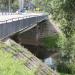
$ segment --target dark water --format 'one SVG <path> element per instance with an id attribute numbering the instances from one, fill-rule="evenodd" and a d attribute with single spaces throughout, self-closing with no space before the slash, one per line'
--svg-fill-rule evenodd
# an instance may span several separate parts
<path id="1" fill-rule="evenodd" d="M 50 53 L 49 50 L 48 52 L 46 48 L 42 46 L 38 46 L 28 45 L 22 45 L 29 50 L 31 52 L 37 57 L 40 59 L 44 60 L 44 59 L 49 57 Z"/>

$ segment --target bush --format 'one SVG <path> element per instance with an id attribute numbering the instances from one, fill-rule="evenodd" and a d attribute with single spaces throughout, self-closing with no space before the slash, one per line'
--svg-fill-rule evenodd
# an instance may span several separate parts
<path id="1" fill-rule="evenodd" d="M 61 49 L 59 50 L 64 49 L 65 45 L 67 40 L 64 34 L 57 34 L 53 36 L 49 36 L 47 37 L 42 39 L 42 41 L 45 47 L 50 48 L 59 48 Z"/>
<path id="2" fill-rule="evenodd" d="M 57 65 L 57 70 L 62 73 L 67 73 L 65 74 L 69 73 L 68 74 L 70 73 L 70 69 L 68 68 L 66 64 L 62 63 L 61 63 Z"/>
<path id="3" fill-rule="evenodd" d="M 66 43 L 63 50 L 62 51 L 62 55 L 63 53 L 62 57 L 65 63 L 68 62 L 66 63 L 71 63 L 75 62 L 75 34 L 73 34 L 66 42 Z"/>
<path id="4" fill-rule="evenodd" d="M 75 64 L 71 63 L 72 64 L 68 64 L 68 68 L 70 69 L 71 74 L 75 74 Z"/>
<path id="5" fill-rule="evenodd" d="M 65 47 L 67 43 L 67 39 L 65 35 L 66 34 L 61 33 L 60 35 L 59 33 L 57 40 L 57 45 L 59 49 L 60 47 L 60 50 L 63 50 Z"/>
<path id="6" fill-rule="evenodd" d="M 72 64 L 59 63 L 61 64 L 58 64 L 57 69 L 58 71 L 65 74 L 69 74 L 74 75 L 75 73 L 75 64 L 70 63 Z"/>

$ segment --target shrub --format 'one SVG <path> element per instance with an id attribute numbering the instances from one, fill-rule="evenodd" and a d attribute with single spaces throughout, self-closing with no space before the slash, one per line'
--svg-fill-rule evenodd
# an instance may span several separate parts
<path id="1" fill-rule="evenodd" d="M 62 49 L 63 56 L 62 57 L 65 63 L 68 62 L 66 63 L 71 63 L 75 62 L 75 34 L 73 34 L 66 42 L 66 43 L 63 50 Z"/>
<path id="2" fill-rule="evenodd" d="M 61 49 L 59 50 L 64 49 L 65 45 L 67 40 L 64 34 L 55 34 L 57 35 L 49 36 L 47 37 L 42 39 L 42 41 L 45 47 L 50 48 L 59 48 Z"/>
<path id="3" fill-rule="evenodd" d="M 69 64 L 61 63 L 62 64 L 58 64 L 57 69 L 58 71 L 65 74 L 69 74 L 74 75 L 75 73 L 75 64 L 71 64 L 73 63 Z"/>
<path id="4" fill-rule="evenodd" d="M 70 73 L 70 69 L 68 68 L 66 64 L 62 63 L 61 63 L 57 65 L 57 70 L 62 73 L 67 73 L 65 74 L 69 73 L 68 74 Z"/>
<path id="5" fill-rule="evenodd" d="M 68 64 L 68 68 L 70 69 L 71 74 L 75 74 L 75 64 L 71 63 L 72 64 Z"/>
<path id="6" fill-rule="evenodd" d="M 60 47 L 60 50 L 63 50 L 65 47 L 67 43 L 66 44 L 67 40 L 65 34 L 62 33 L 58 35 L 57 42 L 56 42 L 59 49 Z"/>

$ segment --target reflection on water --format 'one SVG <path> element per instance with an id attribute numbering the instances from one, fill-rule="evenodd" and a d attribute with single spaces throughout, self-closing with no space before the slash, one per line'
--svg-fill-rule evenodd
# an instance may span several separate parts
<path id="1" fill-rule="evenodd" d="M 55 60 L 51 57 L 47 57 L 49 58 L 44 59 L 44 63 L 48 65 L 51 69 L 56 70 L 56 65 Z"/>

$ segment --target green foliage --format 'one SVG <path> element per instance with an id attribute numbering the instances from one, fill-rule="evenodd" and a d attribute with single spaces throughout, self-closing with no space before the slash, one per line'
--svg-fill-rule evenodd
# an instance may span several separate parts
<path id="1" fill-rule="evenodd" d="M 71 37 L 64 42 L 63 48 L 60 48 L 61 50 L 60 54 L 61 58 L 62 61 L 66 63 L 75 63 L 75 35 L 74 33 Z M 60 47 L 62 47 L 61 43 L 60 42 Z"/>
<path id="2" fill-rule="evenodd" d="M 59 27 L 62 29 L 63 35 L 61 35 L 58 37 L 57 46 L 60 48 L 61 52 L 60 50 L 60 55 L 63 59 L 64 63 L 65 61 L 70 62 L 74 62 L 75 58 L 75 42 L 74 44 L 75 38 L 74 40 L 75 36 L 74 34 L 75 30 L 75 13 L 74 15 L 75 7 L 75 1 L 73 0 L 47 0 L 48 3 L 46 4 L 51 3 L 49 4 L 49 8 L 50 10 L 48 11 L 52 10 L 51 13 L 54 19 L 59 22 L 61 26 Z"/>
<path id="3" fill-rule="evenodd" d="M 74 15 L 75 11 L 74 13 L 75 9 L 75 0 L 44 0 L 43 2 L 44 8 L 42 8 L 42 9 L 46 11 L 52 15 L 53 19 L 60 23 L 61 26 L 60 27 L 62 30 L 63 34 L 59 34 L 59 36 L 53 36 L 45 38 L 44 39 L 44 43 L 46 47 L 51 48 L 56 48 L 56 47 L 60 48 L 60 56 L 61 56 L 63 61 L 65 62 L 65 61 L 69 62 L 73 62 L 73 61 L 75 58 L 75 42 L 74 44 L 75 39 L 73 38 L 75 38 L 73 33 L 75 33 L 75 13 Z M 40 2 L 39 6 L 41 6 L 42 0 L 37 0 L 35 1 L 40 1 Z M 38 7 L 40 8 L 42 7 L 40 7 Z"/>
<path id="4" fill-rule="evenodd" d="M 42 9 L 48 12 L 48 13 L 52 15 L 53 19 L 60 23 L 60 27 L 62 31 L 63 34 L 58 35 L 60 36 L 54 37 L 56 36 L 50 37 L 48 37 L 44 39 L 45 46 L 51 48 L 56 47 L 60 48 L 60 52 L 59 50 L 61 59 L 64 63 L 68 63 L 72 64 L 70 63 L 75 63 L 75 0 L 45 0 L 43 1 L 44 5 L 44 9 Z M 73 68 L 72 70 L 74 70 L 74 64 L 69 68 Z M 71 69 L 69 70 L 71 71 Z"/>
<path id="5" fill-rule="evenodd" d="M 75 73 L 75 64 L 71 63 L 71 64 L 60 63 L 62 64 L 58 64 L 57 69 L 60 73 L 63 73 L 60 75 L 74 75 Z"/>
<path id="6" fill-rule="evenodd" d="M 59 0 L 52 0 L 51 4 L 51 8 L 53 12 L 52 13 L 53 16 L 55 20 L 56 20 L 60 23 L 62 28 L 61 28 L 67 37 L 67 38 L 71 36 L 71 35 L 75 30 L 74 23 L 75 25 L 75 18 L 74 13 L 75 5 L 75 1 L 73 0 L 61 0 L 63 1 Z"/>
<path id="7" fill-rule="evenodd" d="M 0 42 L 0 73 L 1 75 L 37 75 L 39 73 L 39 69 L 36 67 L 33 68 L 31 70 L 28 67 L 29 64 L 26 63 L 30 60 L 27 58 L 26 57 L 21 60 L 22 57 L 21 58 L 19 57 L 20 59 L 18 59 L 18 56 L 17 57 L 14 55 L 15 53 L 10 52 L 13 50 L 13 52 L 16 50 L 16 55 L 17 53 L 20 53 L 21 49 L 24 49 L 25 50 L 25 49 L 20 46 L 20 45 L 17 44 L 14 42 L 13 41 L 10 41 L 10 45 L 8 41 L 4 43 Z M 51 75 L 51 72 L 49 71 L 48 75 Z M 16 49 L 19 49 L 19 50 L 16 50 Z M 15 46 L 17 46 L 16 48 Z M 5 43 L 7 43 L 5 44 Z M 7 45 L 6 45 L 7 44 Z M 16 44 L 16 45 L 15 44 Z M 17 48 L 18 47 L 18 48 Z M 21 48 L 20 47 L 21 47 Z M 15 49 L 15 50 L 14 50 Z M 30 55 L 29 56 L 30 56 Z M 27 59 L 27 60 L 26 59 Z M 41 69 L 40 69 L 41 70 Z"/>
<path id="8" fill-rule="evenodd" d="M 19 7 L 19 3 L 18 0 L 14 0 L 16 1 L 13 1 L 11 8 L 14 10 L 12 11 L 16 11 Z"/>
<path id="9" fill-rule="evenodd" d="M 59 72 L 65 74 L 70 74 L 70 70 L 67 65 L 63 63 L 59 63 L 57 66 L 58 73 Z"/>
<path id="10" fill-rule="evenodd" d="M 7 53 L 7 52 L 3 50 L 4 49 L 0 47 L 0 74 L 3 75 L 34 75 L 34 72 L 33 71 L 28 69 L 28 68 L 23 65 L 23 62 L 20 61 L 16 59 L 17 60 L 14 59 L 12 54 L 11 53 Z"/>
<path id="11" fill-rule="evenodd" d="M 60 50 L 58 50 L 60 54 L 61 61 L 66 63 L 69 62 L 67 63 L 75 62 L 74 59 L 75 61 L 75 43 L 74 39 L 75 41 L 75 36 L 72 36 L 71 40 L 70 38 L 68 42 L 68 40 L 65 35 L 66 34 L 58 34 L 60 35 L 51 36 L 47 37 L 42 40 L 45 46 L 46 47 L 51 49 L 52 48 L 58 48 Z"/>
<path id="12" fill-rule="evenodd" d="M 64 10 L 67 12 L 74 12 L 75 8 L 75 0 L 65 0 L 64 3 Z"/>
<path id="13" fill-rule="evenodd" d="M 9 0 L 0 0 L 0 9 L 1 11 L 5 11 L 5 12 L 9 10 Z M 10 0 L 10 7 L 12 11 L 16 11 L 18 9 L 19 5 L 18 0 Z"/>
<path id="14" fill-rule="evenodd" d="M 67 40 L 65 34 L 62 33 L 61 35 L 60 33 L 57 39 L 57 43 L 56 41 L 58 48 L 60 48 L 60 50 L 63 50 L 65 48 Z"/>
<path id="15" fill-rule="evenodd" d="M 71 74 L 75 75 L 73 74 L 75 74 L 75 62 L 74 64 L 72 63 L 70 64 L 68 64 L 68 68 L 70 69 Z"/>
<path id="16" fill-rule="evenodd" d="M 71 75 L 73 74 L 68 74 L 60 73 L 60 75 Z"/>
<path id="17" fill-rule="evenodd" d="M 51 14 L 52 14 L 53 19 L 54 19 L 60 23 L 61 24 L 61 28 L 63 32 L 64 32 L 67 37 L 71 37 L 70 36 L 75 30 L 75 25 L 74 27 L 75 21 L 75 17 L 74 13 L 75 9 L 75 1 L 73 0 L 42 0 L 44 1 L 40 0 L 34 0 L 34 2 L 36 6 L 37 7 L 38 7 L 43 10 Z M 37 6 L 37 4 L 38 4 L 38 5 Z"/>
<path id="18" fill-rule="evenodd" d="M 47 37 L 42 39 L 42 40 L 44 44 L 47 48 L 57 48 L 64 49 L 64 48 L 66 44 L 67 40 L 64 34 L 55 34 L 57 35 Z"/>
<path id="19" fill-rule="evenodd" d="M 67 45 L 66 48 L 66 56 L 68 56 L 71 63 L 74 62 L 75 62 L 74 59 L 75 61 L 75 35 L 74 33 L 71 37 L 71 39 L 70 37 Z"/>
<path id="20" fill-rule="evenodd" d="M 58 36 L 56 35 L 54 36 L 49 36 L 42 39 L 42 43 L 43 42 L 45 47 L 50 48 L 56 48 L 57 46 L 57 44 L 56 44 Z"/>

